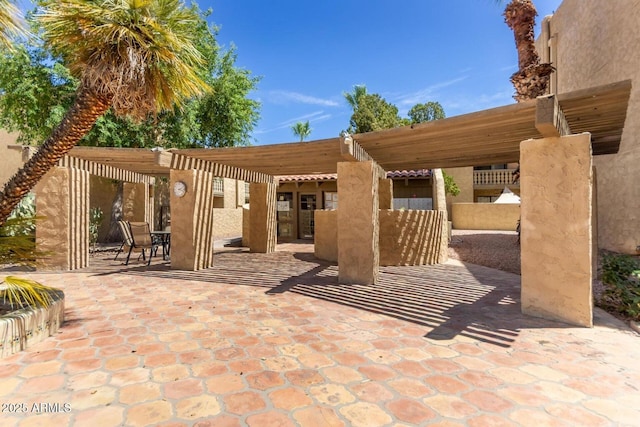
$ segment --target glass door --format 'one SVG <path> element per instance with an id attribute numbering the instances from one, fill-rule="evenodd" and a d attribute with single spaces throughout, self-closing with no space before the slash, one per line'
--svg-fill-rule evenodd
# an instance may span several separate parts
<path id="1" fill-rule="evenodd" d="M 289 192 L 277 193 L 277 237 L 290 240 L 294 239 L 294 224 L 293 220 L 294 216 L 293 193 Z"/>
<path id="2" fill-rule="evenodd" d="M 300 194 L 299 225 L 300 234 L 299 238 L 304 239 L 313 239 L 314 235 L 314 212 L 316 208 L 316 194 Z"/>

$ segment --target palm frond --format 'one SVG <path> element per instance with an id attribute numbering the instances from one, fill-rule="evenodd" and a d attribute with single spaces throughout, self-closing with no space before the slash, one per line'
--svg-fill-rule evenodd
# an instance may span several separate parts
<path id="1" fill-rule="evenodd" d="M 13 37 L 25 36 L 29 33 L 24 23 L 22 15 L 18 8 L 8 0 L 0 0 L 0 45 L 10 49 L 12 49 L 12 45 L 11 41 Z"/>
<path id="2" fill-rule="evenodd" d="M 21 278 L 14 276 L 7 276 L 0 284 L 0 294 L 2 294 L 4 304 L 8 304 L 12 307 L 16 308 L 33 307 L 48 307 L 53 301 L 52 293 L 60 290 L 44 285 L 38 282 L 29 279 Z"/>
<path id="3" fill-rule="evenodd" d="M 87 0 L 43 0 L 43 8 L 36 16 L 45 31 L 45 42 L 53 51 L 62 55 L 73 75 L 81 79 L 84 85 L 91 88 L 95 93 L 113 96 L 113 107 L 116 114 L 142 118 L 151 113 L 169 109 L 183 100 L 200 95 L 209 90 L 208 85 L 200 78 L 201 70 L 205 65 L 204 60 L 198 49 L 193 28 L 199 24 L 199 17 L 195 8 L 187 8 L 182 1 L 174 0 L 106 0 L 98 2 Z"/>

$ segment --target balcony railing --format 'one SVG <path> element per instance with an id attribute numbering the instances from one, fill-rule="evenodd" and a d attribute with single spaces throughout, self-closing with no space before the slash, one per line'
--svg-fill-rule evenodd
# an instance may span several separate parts
<path id="1" fill-rule="evenodd" d="M 214 189 L 214 195 L 217 196 L 222 196 L 224 193 L 224 182 L 222 178 L 220 177 L 214 177 L 213 183 Z"/>
<path id="2" fill-rule="evenodd" d="M 513 181 L 513 173 L 516 169 L 498 169 L 494 170 L 481 170 L 473 172 L 473 180 L 474 186 L 499 186 L 512 185 Z M 515 185 L 519 185 L 517 182 Z"/>

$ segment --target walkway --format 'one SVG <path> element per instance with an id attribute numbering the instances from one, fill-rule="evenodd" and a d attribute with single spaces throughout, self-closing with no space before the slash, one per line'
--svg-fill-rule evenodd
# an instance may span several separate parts
<path id="1" fill-rule="evenodd" d="M 286 252 L 298 245 L 287 245 L 274 254 L 251 254 L 233 247 L 215 256 L 216 267 L 202 272 L 175 272 L 156 260 L 150 268 L 135 263 L 127 268 L 105 260 L 91 270 L 77 273 L 29 273 L 33 277 L 66 292 L 66 322 L 59 334 L 25 351 L 0 361 L 1 426 L 191 426 L 477 426 L 631 426 L 640 423 L 640 337 L 616 319 L 596 309 L 596 328 L 585 329 L 523 316 L 519 306 L 519 276 L 473 265 L 449 264 L 440 266 L 383 268 L 379 286 L 337 285 L 337 266 L 316 260 L 309 251 Z M 26 407 L 26 414 L 6 412 Z"/>

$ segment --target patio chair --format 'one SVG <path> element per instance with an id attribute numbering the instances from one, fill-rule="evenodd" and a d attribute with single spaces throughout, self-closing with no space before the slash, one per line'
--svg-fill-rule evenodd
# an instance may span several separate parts
<path id="1" fill-rule="evenodd" d="M 118 221 L 118 225 L 122 235 L 123 239 L 122 243 L 115 256 L 114 261 L 117 260 L 118 255 L 125 250 L 125 246 L 129 251 L 130 255 L 130 249 L 133 244 L 133 238 L 131 234 L 131 231 L 127 222 L 122 220 Z"/>
<path id="2" fill-rule="evenodd" d="M 149 249 L 149 255 L 147 265 L 150 265 L 152 257 L 157 251 L 157 247 L 153 241 L 148 223 L 144 222 L 126 222 L 131 236 L 131 245 L 130 245 L 125 265 L 128 265 L 131 253 L 134 249 L 140 249 L 143 260 L 147 260 L 146 255 L 146 250 Z"/>

